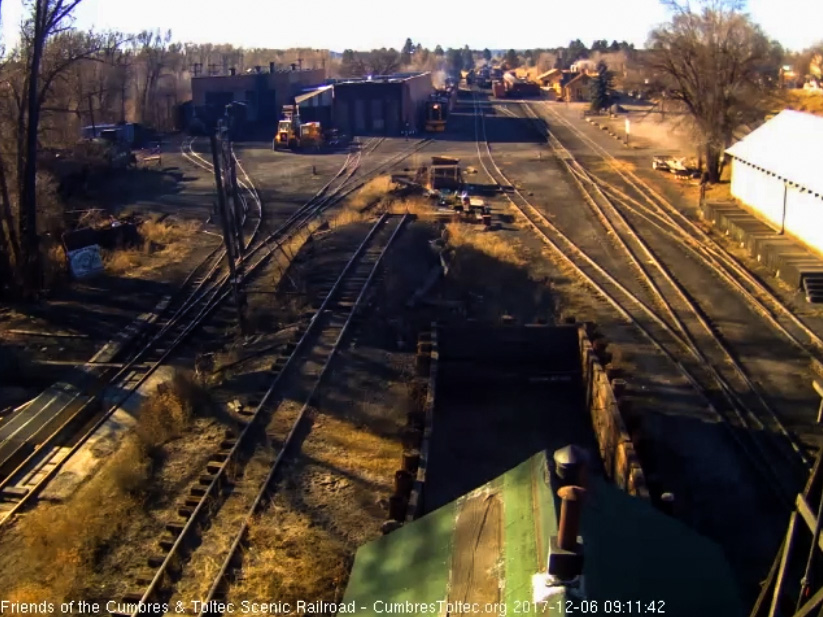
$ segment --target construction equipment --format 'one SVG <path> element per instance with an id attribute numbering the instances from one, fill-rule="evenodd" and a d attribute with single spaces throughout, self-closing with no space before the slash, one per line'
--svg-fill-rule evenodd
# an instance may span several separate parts
<path id="1" fill-rule="evenodd" d="M 318 148 L 322 146 L 324 141 L 321 122 L 312 122 L 302 123 L 299 114 L 299 108 L 294 105 L 283 105 L 282 118 L 279 122 L 277 132 L 273 141 L 273 150 L 288 149 L 296 150 L 308 148 Z"/>

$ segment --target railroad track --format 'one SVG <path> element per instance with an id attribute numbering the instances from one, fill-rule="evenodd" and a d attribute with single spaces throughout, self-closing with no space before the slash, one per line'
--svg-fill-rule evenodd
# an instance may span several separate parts
<path id="1" fill-rule="evenodd" d="M 119 407 L 231 294 L 228 268 L 224 267 L 225 249 L 221 247 L 206 257 L 188 276 L 183 292 L 175 295 L 175 304 L 162 312 L 168 317 L 157 323 L 146 335 L 141 345 L 125 362 L 124 367 L 104 380 L 107 386 L 116 390 L 119 394 L 111 404 L 105 404 L 103 413 L 97 412 L 94 424 L 69 446 L 65 445 L 73 435 L 72 430 L 87 422 L 96 397 L 77 394 L 72 400 L 74 406 L 66 411 L 67 419 L 34 446 L 34 451 L 26 454 L 8 475 L 0 481 L 0 526 L 9 521 L 35 498 L 62 467 L 87 441 Z M 314 219 L 374 177 L 384 172 L 427 145 L 432 140 L 424 139 L 385 160 L 355 179 L 364 154 L 370 154 L 382 143 L 383 139 L 373 139 L 355 153 L 350 153 L 340 170 L 307 202 L 295 211 L 272 232 L 261 238 L 263 216 L 259 216 L 247 241 L 244 259 L 244 281 L 254 275 L 283 245 L 300 232 Z M 238 168 L 247 179 L 242 185 L 262 211 L 262 203 L 243 166 L 237 160 Z M 192 150 L 193 139 L 183 145 L 184 155 L 187 149 L 191 160 L 211 172 L 211 164 Z M 27 441 L 20 441 L 19 448 L 31 448 Z M 4 422 L 4 430 L 8 428 L 8 422 Z"/>
<path id="2" fill-rule="evenodd" d="M 783 423 L 714 327 L 699 304 L 658 257 L 629 221 L 583 167 L 547 127 L 536 123 L 535 128 L 547 140 L 555 155 L 571 176 L 611 239 L 615 240 L 651 291 L 654 300 L 665 313 L 670 325 L 682 334 L 682 340 L 694 357 L 706 364 L 728 402 L 734 406 L 736 413 L 748 417 L 760 436 L 763 428 L 782 436 L 794 452 L 786 452 L 780 443 L 774 444 L 768 440 L 764 447 L 776 449 L 776 453 L 792 466 L 798 459 L 808 467 L 810 463 L 802 447 Z M 540 120 L 527 103 L 523 108 L 534 122 Z M 655 276 L 663 280 L 654 281 Z"/>
<path id="3" fill-rule="evenodd" d="M 617 203 L 687 249 L 698 259 L 713 268 L 721 279 L 736 292 L 777 331 L 793 344 L 819 362 L 823 353 L 823 340 L 761 282 L 714 238 L 636 174 L 622 167 L 614 156 L 549 106 L 545 105 L 540 109 L 545 109 L 552 118 L 569 130 L 595 154 L 609 165 L 611 172 L 625 184 L 623 188 L 605 179 L 602 173 L 587 172 L 591 182 L 595 182 Z"/>
<path id="4" fill-rule="evenodd" d="M 300 443 L 310 435 L 310 420 L 316 395 L 333 359 L 379 268 L 383 257 L 407 220 L 407 216 L 383 214 L 354 250 L 342 270 L 330 277 L 316 311 L 308 323 L 297 329 L 294 339 L 272 366 L 271 379 L 266 391 L 250 395 L 259 397 L 247 414 L 248 420 L 238 434 L 229 433 L 207 466 L 206 470 L 178 510 L 180 520 L 167 523 L 165 536 L 158 541 L 158 552 L 147 559 L 148 571 L 136 577 L 132 583 L 141 590 L 126 594 L 121 604 L 129 609 L 114 614 L 121 615 L 139 615 L 148 605 L 167 602 L 173 607 L 190 608 L 192 599 L 204 602 L 196 614 L 213 614 L 211 601 L 223 597 L 234 572 L 240 564 L 241 548 L 252 517 L 265 508 L 285 461 L 298 454 Z M 184 565 L 190 560 L 203 562 L 216 561 L 221 564 L 213 581 L 197 580 L 199 567 Z M 271 444 L 262 439 L 271 434 Z"/>
<path id="5" fill-rule="evenodd" d="M 572 173 L 592 190 L 602 194 L 614 207 L 655 232 L 661 234 L 688 252 L 699 264 L 703 264 L 724 283 L 750 309 L 766 321 L 776 333 L 800 352 L 800 357 L 816 363 L 820 361 L 823 341 L 768 288 L 708 233 L 635 174 L 621 166 L 615 157 L 555 111 L 547 106 L 551 116 L 576 135 L 588 148 L 609 165 L 611 171 L 624 186 L 619 186 L 604 179 L 603 173 L 595 173 L 578 163 Z M 796 440 L 777 415 L 767 410 L 768 422 L 774 431 L 781 434 L 788 440 L 808 471 L 812 464 L 811 457 Z M 809 421 L 795 422 L 798 432 L 816 435 Z M 558 143 L 557 137 L 545 128 L 545 137 Z M 529 104 L 524 107 L 533 118 L 537 116 Z M 747 385 L 756 393 L 756 389 L 747 377 Z M 760 396 L 760 406 L 769 407 Z"/>
<path id="6" fill-rule="evenodd" d="M 641 282 L 643 293 L 630 289 L 614 275 L 601 266 L 566 234 L 555 225 L 516 189 L 495 162 L 486 135 L 485 115 L 477 103 L 476 122 L 477 150 L 481 165 L 494 182 L 511 188 L 503 193 L 527 224 L 545 244 L 621 316 L 626 324 L 631 324 L 660 352 L 672 362 L 702 398 L 709 413 L 729 428 L 730 435 L 776 498 L 785 504 L 790 504 L 794 493 L 785 486 L 784 477 L 792 474 L 794 461 L 791 456 L 758 432 L 759 427 L 752 426 L 753 414 L 707 355 L 706 346 L 711 349 L 715 363 L 723 345 L 698 309 L 633 229 L 598 202 L 592 193 L 584 193 L 606 229 L 612 232 Z M 570 154 L 566 151 L 557 151 L 560 156 L 568 161 Z M 644 267 L 643 262 L 651 261 L 654 268 Z"/>

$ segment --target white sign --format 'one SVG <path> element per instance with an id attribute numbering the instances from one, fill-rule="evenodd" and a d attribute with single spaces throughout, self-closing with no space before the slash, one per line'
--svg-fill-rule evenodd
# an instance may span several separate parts
<path id="1" fill-rule="evenodd" d="M 625 131 L 627 135 L 630 133 L 630 120 L 627 118 L 626 117 L 625 124 Z"/>
<path id="2" fill-rule="evenodd" d="M 67 252 L 71 271 L 74 277 L 78 279 L 90 277 L 103 271 L 104 269 L 100 253 L 100 249 L 98 245 L 91 245 L 72 251 Z"/>

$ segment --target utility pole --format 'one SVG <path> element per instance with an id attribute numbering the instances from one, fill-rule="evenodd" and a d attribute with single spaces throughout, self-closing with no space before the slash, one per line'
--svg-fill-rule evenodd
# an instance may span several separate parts
<path id="1" fill-rule="evenodd" d="M 229 271 L 235 304 L 238 314 L 238 321 L 242 332 L 245 332 L 245 322 L 239 287 L 240 283 L 235 266 L 235 252 L 236 248 L 232 240 L 228 210 L 226 204 L 225 195 L 218 151 L 217 138 L 214 133 L 210 133 L 210 140 L 219 208 Z"/>
<path id="2" fill-rule="evenodd" d="M 92 94 L 88 94 L 88 99 L 90 119 L 92 127 L 92 138 L 97 137 L 96 132 L 96 128 L 93 110 L 92 98 Z"/>

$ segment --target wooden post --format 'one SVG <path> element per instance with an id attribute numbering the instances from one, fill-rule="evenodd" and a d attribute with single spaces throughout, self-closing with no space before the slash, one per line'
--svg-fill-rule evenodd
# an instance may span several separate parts
<path id="1" fill-rule="evenodd" d="M 240 281 L 237 276 L 235 265 L 235 248 L 230 230 L 230 223 L 226 206 L 224 190 L 220 166 L 220 157 L 218 154 L 216 134 L 210 133 L 210 139 L 215 179 L 223 231 L 224 243 L 226 247 L 226 256 L 230 274 L 234 298 L 238 314 L 239 325 L 243 330 L 245 325 L 243 315 L 242 304 L 240 299 L 239 288 Z"/>
<path id="2" fill-rule="evenodd" d="M 783 588 L 784 579 L 794 542 L 795 534 L 795 530 L 798 514 L 795 510 L 791 516 L 789 525 L 784 544 L 784 548 L 775 584 L 774 592 L 770 609 L 767 617 L 776 617 L 780 598 Z"/>

